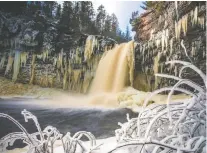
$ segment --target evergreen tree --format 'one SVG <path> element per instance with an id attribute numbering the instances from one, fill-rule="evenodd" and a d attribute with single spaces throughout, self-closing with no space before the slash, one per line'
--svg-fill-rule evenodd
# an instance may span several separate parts
<path id="1" fill-rule="evenodd" d="M 118 32 L 119 28 L 119 23 L 117 18 L 115 14 L 114 13 L 111 15 L 112 25 L 112 32 L 116 34 Z"/>
<path id="2" fill-rule="evenodd" d="M 52 17 L 53 16 L 53 12 L 56 8 L 58 4 L 56 3 L 58 2 L 52 1 L 44 1 L 46 2 L 42 2 L 44 3 L 43 8 L 44 12 L 47 17 Z"/>
<path id="3" fill-rule="evenodd" d="M 125 39 L 129 41 L 130 40 L 131 40 L 129 28 L 129 26 L 127 26 L 126 29 L 125 35 Z"/>
<path id="4" fill-rule="evenodd" d="M 60 3 L 57 7 L 56 14 L 56 18 L 58 18 L 58 20 L 61 16 L 61 7 Z"/>
<path id="5" fill-rule="evenodd" d="M 112 38 L 121 42 L 126 41 L 125 37 L 119 28 L 118 20 L 115 14 L 109 15 L 106 11 L 103 5 L 100 5 L 97 10 L 97 14 L 96 15 L 93 7 L 93 3 L 89 1 L 74 1 L 76 2 L 66 1 L 64 2 L 62 8 L 61 5 L 54 1 L 29 1 L 27 2 L 21 2 L 15 3 L 15 7 L 11 6 L 9 2 L 1 2 L 0 11 L 4 11 L 13 13 L 20 14 L 26 11 L 26 15 L 32 18 L 35 22 L 35 29 L 43 32 L 47 29 L 48 25 L 51 21 L 47 19 L 53 19 L 58 20 L 59 23 L 56 25 L 58 32 L 56 39 L 56 41 L 65 45 L 64 41 L 66 37 L 75 37 L 82 33 L 91 34 L 95 35 L 100 34 Z"/>
<path id="6" fill-rule="evenodd" d="M 139 11 L 136 11 L 132 12 L 132 14 L 130 20 L 130 24 L 133 25 L 137 23 L 137 19 L 139 16 Z"/>
<path id="7" fill-rule="evenodd" d="M 141 7 L 142 9 L 147 10 L 151 10 L 157 15 L 159 15 L 161 12 L 162 14 L 162 12 L 166 6 L 169 2 L 161 1 L 146 1 L 142 3 L 143 5 Z"/>
<path id="8" fill-rule="evenodd" d="M 59 22 L 60 29 L 61 31 L 65 31 L 65 32 L 69 30 L 69 28 L 75 27 L 73 26 L 72 25 L 72 21 L 73 13 L 72 2 L 70 1 L 64 1 L 63 5 L 63 9 L 62 14 L 60 20 L 60 24 Z"/>
<path id="9" fill-rule="evenodd" d="M 81 7 L 80 16 L 81 26 L 83 27 L 83 31 L 87 31 L 89 30 L 92 23 L 92 22 L 94 15 L 94 11 L 92 2 L 88 1 L 81 1 L 80 4 L 81 2 Z"/>
<path id="10" fill-rule="evenodd" d="M 110 15 L 107 15 L 105 21 L 105 25 L 104 32 L 111 32 L 112 28 L 112 20 Z"/>
<path id="11" fill-rule="evenodd" d="M 11 13 L 14 15 L 18 15 L 24 13 L 24 10 L 25 12 L 27 6 L 27 2 L 25 1 L 1 1 L 0 4 L 0 11 L 3 11 Z"/>
<path id="12" fill-rule="evenodd" d="M 30 16 L 34 16 L 34 14 L 38 11 L 42 11 L 42 3 L 44 2 L 32 1 L 29 3 L 28 1 L 27 10 L 27 15 Z"/>
<path id="13" fill-rule="evenodd" d="M 125 35 L 125 33 L 121 31 L 122 30 L 118 28 L 117 30 L 117 34 L 115 38 L 115 40 L 119 42 L 120 43 L 126 42 L 129 40 L 126 40 Z"/>
<path id="14" fill-rule="evenodd" d="M 72 24 L 71 22 L 73 29 L 74 27 L 74 31 L 79 32 L 81 31 L 81 21 L 80 17 L 81 7 L 81 2 L 79 1 L 75 1 L 72 9 L 74 10 L 72 11 L 73 13 L 71 21 L 72 19 Z"/>
<path id="15" fill-rule="evenodd" d="M 97 27 L 100 34 L 102 34 L 104 30 L 105 19 L 106 17 L 106 13 L 105 9 L 103 5 L 100 5 L 97 10 L 98 13 L 96 17 L 96 27 Z"/>

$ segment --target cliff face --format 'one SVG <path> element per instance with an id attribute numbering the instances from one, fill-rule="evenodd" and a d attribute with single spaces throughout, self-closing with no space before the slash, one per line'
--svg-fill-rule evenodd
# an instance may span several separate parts
<path id="1" fill-rule="evenodd" d="M 61 88 L 77 92 L 87 92 L 99 61 L 102 54 L 105 50 L 113 47 L 116 42 L 112 39 L 101 36 L 91 36 L 84 34 L 79 34 L 72 37 L 69 33 L 64 33 L 60 35 L 62 41 L 57 43 L 57 29 L 56 29 L 58 22 L 54 20 L 52 21 L 40 15 L 36 15 L 34 19 L 29 19 L 24 16 L 18 16 L 14 17 L 7 13 L 0 12 L 0 75 L 10 79 L 16 82 L 35 84 L 44 87 L 50 87 Z"/>
<path id="2" fill-rule="evenodd" d="M 152 10 L 148 10 L 141 14 L 139 18 L 139 23 L 136 27 L 137 34 L 135 36 L 139 43 L 137 45 L 135 53 L 136 59 L 136 65 L 135 88 L 142 89 L 140 88 L 145 88 L 145 90 L 152 90 L 160 87 L 172 85 L 173 81 L 167 81 L 154 76 L 154 74 L 159 73 L 165 73 L 178 75 L 180 68 L 173 65 L 166 65 L 165 62 L 173 60 L 181 60 L 191 62 L 197 66 L 205 72 L 206 68 L 206 6 L 206 2 L 165 2 L 164 8 L 159 15 Z M 192 73 L 188 74 L 185 75 L 202 84 L 202 83 L 196 74 Z"/>
<path id="3" fill-rule="evenodd" d="M 0 75 L 10 79 L 16 82 L 35 84 L 44 87 L 53 87 L 78 92 L 86 93 L 90 86 L 100 59 L 104 51 L 112 48 L 117 43 L 113 40 L 102 36 L 95 36 L 84 34 L 74 34 L 72 29 L 65 33 L 58 33 L 58 21 L 48 19 L 41 14 L 37 14 L 31 19 L 24 16 L 13 16 L 7 13 L 0 12 Z M 149 91 L 165 86 L 169 86 L 174 83 L 173 79 L 169 81 L 153 76 L 157 73 L 179 74 L 180 67 L 172 65 L 166 65 L 165 62 L 173 60 L 182 60 L 190 62 L 196 65 L 205 72 L 206 68 L 206 16 L 206 3 L 204 2 L 173 2 L 165 2 L 164 9 L 157 14 L 152 10 L 148 10 L 139 17 L 139 25 L 136 26 L 137 36 L 137 40 L 135 50 L 135 71 L 133 80 L 133 87 L 140 90 Z M 202 83 L 197 75 L 193 73 L 186 73 L 184 77 L 186 76 L 194 80 L 202 85 Z"/>

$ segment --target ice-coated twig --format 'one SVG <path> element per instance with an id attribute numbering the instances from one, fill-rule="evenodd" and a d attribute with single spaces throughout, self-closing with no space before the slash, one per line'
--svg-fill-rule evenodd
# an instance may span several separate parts
<path id="1" fill-rule="evenodd" d="M 169 61 L 165 63 L 168 64 L 175 64 L 175 63 L 184 65 L 185 66 L 192 69 L 193 70 L 198 73 L 203 80 L 206 85 L 206 76 L 199 68 L 192 64 L 188 62 L 177 60 L 172 60 L 174 61 Z M 182 74 L 182 70 L 181 72 L 180 76 Z"/>
<path id="2" fill-rule="evenodd" d="M 34 145 L 35 144 L 32 138 L 25 128 L 16 120 L 10 116 L 6 114 L 2 113 L 0 113 L 0 117 L 9 119 L 11 121 L 20 128 L 20 129 L 28 138 L 31 144 Z"/>
<path id="3" fill-rule="evenodd" d="M 188 62 L 178 61 L 171 61 L 166 63 L 167 64 L 171 63 L 172 64 L 176 63 L 184 65 L 181 69 L 179 73 L 179 77 L 177 77 L 165 74 L 156 74 L 156 76 L 168 78 L 173 79 L 179 81 L 172 87 L 167 87 L 156 90 L 148 95 L 145 100 L 141 111 L 138 116 L 136 125 L 137 135 L 132 137 L 130 134 L 131 127 L 130 126 L 131 122 L 127 119 L 128 122 L 124 123 L 120 123 L 121 129 L 116 130 L 118 142 L 123 142 L 109 152 L 117 151 L 119 148 L 133 146 L 140 146 L 141 148 L 140 152 L 151 152 L 155 153 L 178 152 L 176 153 L 185 152 L 200 152 L 205 150 L 206 144 L 206 135 L 205 131 L 206 127 L 206 88 L 201 86 L 190 80 L 181 78 L 183 70 L 186 68 L 190 68 L 197 72 L 205 83 L 205 77 L 206 75 L 195 66 Z M 165 91 L 169 91 L 167 100 L 167 104 L 155 104 L 147 106 L 151 98 L 157 94 Z M 174 91 L 178 91 L 186 94 L 192 96 L 182 102 L 179 100 L 182 103 L 172 103 L 171 97 Z M 192 88 L 196 89 L 198 92 L 194 92 L 178 87 L 183 84 L 186 84 Z M 151 141 L 145 141 L 150 137 L 154 139 Z M 145 147 L 145 151 L 141 149 Z"/>
<path id="4" fill-rule="evenodd" d="M 32 113 L 29 112 L 25 109 L 20 113 L 24 116 L 25 122 L 28 122 L 28 119 L 32 119 L 34 122 L 40 135 L 40 138 L 42 142 L 44 140 L 43 136 L 42 131 L 37 118 L 36 119 L 36 115 L 35 117 Z"/>
<path id="5" fill-rule="evenodd" d="M 185 41 L 181 40 L 181 47 L 184 49 L 185 53 L 185 54 L 191 63 L 193 63 L 187 52 L 186 48 L 184 44 L 184 42 Z"/>

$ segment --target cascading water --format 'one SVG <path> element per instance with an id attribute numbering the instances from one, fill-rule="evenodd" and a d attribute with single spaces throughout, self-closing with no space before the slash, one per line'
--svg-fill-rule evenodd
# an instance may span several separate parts
<path id="1" fill-rule="evenodd" d="M 107 51 L 106 55 L 102 57 L 97 68 L 95 77 L 92 84 L 90 91 L 90 93 L 110 92 L 117 93 L 115 92 L 120 92 L 123 88 L 129 85 L 130 79 L 129 80 L 130 75 L 134 75 L 130 73 L 130 68 L 128 64 L 128 59 L 134 59 L 132 58 L 128 58 L 129 54 L 130 51 L 131 53 L 131 50 L 134 50 L 134 43 L 132 40 L 131 42 L 118 45 L 111 50 Z"/>
<path id="2" fill-rule="evenodd" d="M 132 41 L 130 42 L 121 44 L 116 46 L 110 50 L 105 52 L 99 62 L 94 79 L 93 80 L 88 94 L 86 95 L 74 94 L 70 94 L 65 97 L 58 97 L 58 101 L 61 101 L 61 103 L 58 103 L 58 106 L 66 104 L 67 105 L 81 107 L 88 106 L 96 107 L 94 106 L 111 107 L 115 108 L 119 107 L 118 98 L 120 92 L 124 90 L 124 88 L 133 84 L 134 66 L 134 42 Z M 73 69 L 74 75 L 74 79 L 72 79 L 77 81 L 69 85 L 77 86 L 79 85 L 78 80 L 79 72 L 78 70 L 74 71 Z M 83 83 L 83 87 L 86 91 L 90 81 L 85 76 Z M 84 73 L 90 75 L 90 71 L 85 70 L 87 71 Z M 57 104 L 55 99 L 54 104 Z M 86 46 L 87 48 L 87 43 Z"/>

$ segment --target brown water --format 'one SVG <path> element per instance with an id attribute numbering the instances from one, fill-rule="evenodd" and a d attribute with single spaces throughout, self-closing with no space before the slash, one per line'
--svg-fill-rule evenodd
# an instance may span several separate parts
<path id="1" fill-rule="evenodd" d="M 57 92 L 48 91 L 43 89 L 39 90 L 38 94 L 42 95 L 48 92 L 48 97 L 53 98 L 44 102 L 39 104 L 46 104 L 50 106 L 67 107 L 74 107 L 79 108 L 88 107 L 92 108 L 96 107 L 107 108 L 115 108 L 120 107 L 119 102 L 125 102 L 127 106 L 137 104 L 140 106 L 149 93 L 140 92 L 132 88 L 128 88 L 125 90 L 126 87 L 132 86 L 134 77 L 133 78 L 134 64 L 134 42 L 132 41 L 127 43 L 123 43 L 119 45 L 117 45 L 112 49 L 105 52 L 98 64 L 97 67 L 95 76 L 88 94 L 78 94 L 66 93 L 54 94 Z M 153 99 L 156 103 L 165 102 L 166 97 L 158 95 L 158 97 Z M 94 47 L 87 47 L 88 45 L 90 46 L 93 44 L 88 43 L 85 48 L 89 48 L 86 52 Z M 90 57 L 91 52 L 87 54 L 87 58 L 91 58 Z M 73 85 L 78 85 L 76 78 L 76 83 Z M 31 91 L 32 94 L 36 91 Z M 132 96 L 130 95 L 136 95 L 136 97 Z M 120 101 L 120 96 L 122 100 Z M 13 88 L 13 84 L 11 87 Z"/>
<path id="2" fill-rule="evenodd" d="M 118 45 L 117 45 L 112 49 L 108 51 L 106 51 L 99 62 L 98 67 L 97 67 L 95 76 L 88 94 L 87 95 L 75 94 L 69 94 L 64 96 L 56 97 L 54 102 L 52 103 L 57 105 L 59 106 L 63 105 L 68 105 L 74 107 L 100 107 L 98 106 L 110 108 L 109 107 L 115 108 L 119 107 L 118 98 L 117 100 L 118 93 L 122 91 L 125 87 L 129 86 L 131 82 L 130 77 L 132 75 L 131 70 L 134 69 L 130 66 L 133 66 L 132 62 L 129 60 L 134 58 L 128 56 L 133 56 L 134 48 L 134 43 L 132 40 L 131 42 L 125 43 Z M 59 102 L 57 103 L 57 99 Z"/>
<path id="3" fill-rule="evenodd" d="M 137 105 L 141 106 L 149 93 L 138 91 L 131 87 L 126 88 L 133 84 L 134 58 L 134 42 L 132 41 L 127 43 L 123 43 L 119 45 L 116 45 L 112 50 L 106 51 L 99 62 L 94 79 L 88 94 L 84 95 L 79 94 L 77 95 L 67 95 L 67 97 L 60 97 L 59 100 L 62 103 L 58 103 L 58 105 L 65 104 L 76 107 L 90 107 L 113 108 L 121 107 L 119 103 L 123 101 L 127 104 L 122 106 L 128 106 Z M 166 103 L 166 96 L 162 95 L 157 95 L 152 99 L 157 103 Z M 120 97 L 124 97 L 124 100 L 120 101 Z M 178 95 L 175 99 L 180 98 Z M 131 95 L 137 95 L 135 96 L 132 97 Z M 183 97 L 186 98 L 186 96 Z"/>
<path id="4" fill-rule="evenodd" d="M 107 51 L 106 55 L 101 59 L 99 63 L 97 68 L 95 77 L 92 83 L 92 85 L 89 93 L 92 94 L 99 93 L 103 93 L 107 92 L 112 93 L 116 93 L 122 91 L 124 87 L 128 86 L 129 84 L 129 77 L 130 73 L 129 72 L 130 68 L 128 64 L 128 59 L 129 53 L 133 48 L 134 50 L 134 44 L 131 40 L 131 42 L 118 45 L 114 48 L 111 50 Z"/>

